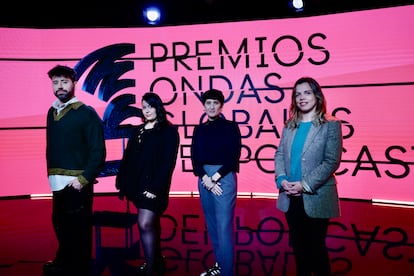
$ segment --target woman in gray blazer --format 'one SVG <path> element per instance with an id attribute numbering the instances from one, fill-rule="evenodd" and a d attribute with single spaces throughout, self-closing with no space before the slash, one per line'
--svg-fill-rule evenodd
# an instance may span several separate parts
<path id="1" fill-rule="evenodd" d="M 326 242 L 329 219 L 340 216 L 340 210 L 336 179 L 334 173 L 338 168 L 341 160 L 342 146 L 342 134 L 340 121 L 328 114 L 326 107 L 326 101 L 319 84 L 313 79 L 306 76 L 296 81 L 292 95 L 289 113 L 289 118 L 285 123 L 280 142 L 275 154 L 275 168 L 276 184 L 279 191 L 279 196 L 277 202 L 277 208 L 284 212 L 289 229 L 290 246 L 292 246 L 296 265 L 296 275 L 301 276 L 309 275 L 320 276 L 330 275 L 330 262 Z"/>

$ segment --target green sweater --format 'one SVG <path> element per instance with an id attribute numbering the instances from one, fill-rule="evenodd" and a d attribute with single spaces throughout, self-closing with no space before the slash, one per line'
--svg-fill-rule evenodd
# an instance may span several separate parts
<path id="1" fill-rule="evenodd" d="M 85 105 L 81 102 L 76 102 L 69 105 L 57 115 L 56 110 L 52 107 L 48 110 L 47 118 L 46 141 L 46 154 L 48 175 L 59 175 L 76 176 L 82 185 L 93 183 L 104 166 L 106 155 L 104 133 L 101 119 L 92 107 Z"/>

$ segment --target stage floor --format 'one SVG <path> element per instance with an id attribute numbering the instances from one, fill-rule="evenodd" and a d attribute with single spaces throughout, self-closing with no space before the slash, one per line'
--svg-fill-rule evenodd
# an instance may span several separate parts
<path id="1" fill-rule="evenodd" d="M 393 206 L 375 205 L 367 201 L 343 200 L 341 202 L 342 216 L 331 221 L 328 239 L 333 275 L 374 275 L 378 276 L 393 275 L 410 276 L 414 275 L 414 209 L 407 206 Z M 3 198 L 0 202 L 0 276 L 42 275 L 42 264 L 53 257 L 57 246 L 51 223 L 51 199 Z M 251 275 L 255 276 L 268 275 L 295 275 L 292 252 L 288 245 L 288 231 L 283 213 L 275 208 L 276 199 L 254 198 L 238 198 L 236 216 L 236 261 L 237 275 Z M 205 268 L 213 263 L 210 244 L 205 229 L 204 222 L 198 197 L 172 197 L 168 209 L 162 219 L 163 230 L 162 237 L 163 252 L 167 259 L 167 275 L 199 275 Z M 105 227 L 101 229 L 102 248 L 97 251 L 94 241 L 94 275 L 133 275 L 137 266 L 143 261 L 137 225 L 133 227 L 132 247 L 125 250 L 125 229 Z M 96 195 L 93 209 L 125 212 L 127 204 L 113 195 Z M 132 205 L 131 210 L 136 211 Z"/>

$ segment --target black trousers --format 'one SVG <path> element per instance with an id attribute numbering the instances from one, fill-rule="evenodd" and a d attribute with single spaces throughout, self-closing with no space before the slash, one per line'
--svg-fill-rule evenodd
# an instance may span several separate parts
<path id="1" fill-rule="evenodd" d="M 301 196 L 297 197 L 292 196 L 291 199 L 289 209 L 285 216 L 288 224 L 289 230 L 290 245 L 292 246 L 296 264 L 296 276 L 308 276 L 312 275 L 317 276 L 326 276 L 330 275 L 330 261 L 326 245 L 326 241 L 329 219 L 323 218 L 310 218 L 305 212 L 303 203 L 303 199 Z"/>
<path id="2" fill-rule="evenodd" d="M 92 251 L 92 216 L 93 194 L 93 189 L 92 185 L 87 185 L 79 191 L 71 187 L 67 187 L 60 191 L 53 192 L 53 198 L 52 221 L 56 237 L 58 241 L 58 248 L 56 253 L 55 262 L 62 267 L 65 275 L 76 275 L 85 276 L 90 275 L 90 267 Z"/>

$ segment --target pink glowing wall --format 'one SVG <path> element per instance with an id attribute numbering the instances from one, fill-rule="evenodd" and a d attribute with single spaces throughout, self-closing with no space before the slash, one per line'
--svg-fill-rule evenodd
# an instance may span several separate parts
<path id="1" fill-rule="evenodd" d="M 239 178 L 239 192 L 253 192 L 276 193 L 273 171 L 274 167 L 273 156 L 279 140 L 294 81 L 304 75 L 312 76 L 321 83 L 328 101 L 328 109 L 343 121 L 344 153 L 338 175 L 340 196 L 346 198 L 370 199 L 375 198 L 409 201 L 414 201 L 414 180 L 412 171 L 414 162 L 414 108 L 414 39 L 409 28 L 413 25 L 414 6 L 400 7 L 304 18 L 166 27 L 115 29 L 26 29 L 0 28 L 0 153 L 1 196 L 49 193 L 45 165 L 45 114 L 54 98 L 46 72 L 57 63 L 73 66 L 89 54 L 105 47 L 123 43 L 135 45 L 134 52 L 121 58 L 134 61 L 134 69 L 119 77 L 135 80 L 135 85 L 121 90 L 115 95 L 126 93 L 136 95 L 138 108 L 141 95 L 149 90 L 158 93 L 167 104 L 167 110 L 173 114 L 171 121 L 180 126 L 181 145 L 171 191 L 196 191 L 196 180 L 191 171 L 189 148 L 193 126 L 198 123 L 203 113 L 198 94 L 211 86 L 223 90 L 226 96 L 224 115 L 239 122 L 243 137 L 242 163 Z M 95 107 L 102 116 L 111 99 L 104 101 L 81 89 L 87 73 L 79 79 L 77 94 L 79 99 Z M 122 140 L 107 140 L 108 160 L 120 159 L 122 155 Z M 115 192 L 113 176 L 99 179 L 95 192 Z M 130 121 L 135 125 L 139 120 Z"/>

